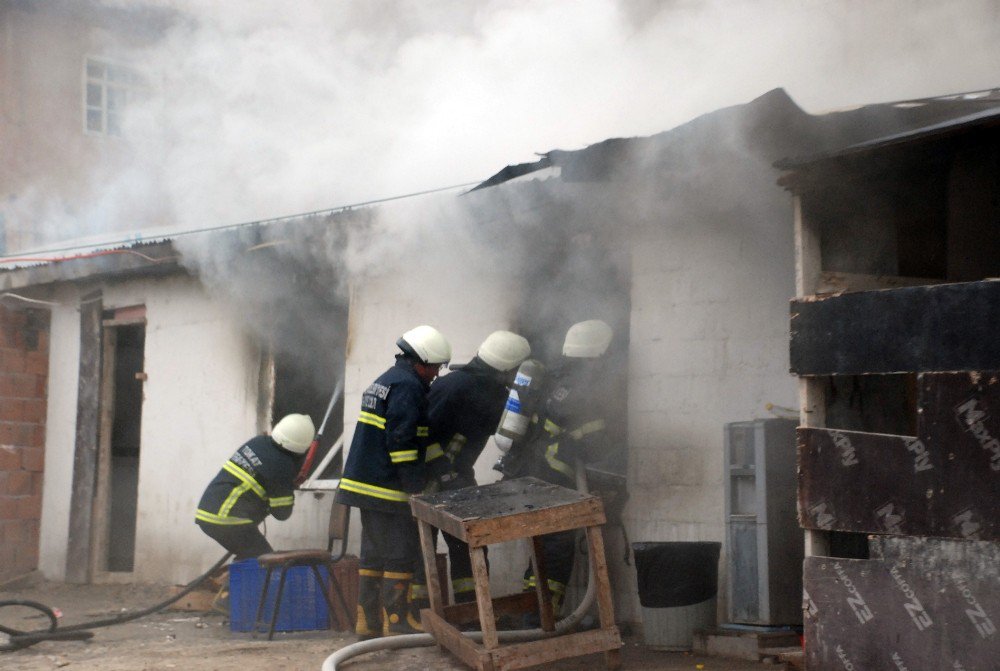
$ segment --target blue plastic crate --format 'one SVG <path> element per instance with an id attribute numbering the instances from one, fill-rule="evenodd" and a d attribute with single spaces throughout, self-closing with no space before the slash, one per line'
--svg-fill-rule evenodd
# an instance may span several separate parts
<path id="1" fill-rule="evenodd" d="M 322 590 L 324 586 L 318 585 L 311 568 L 302 566 L 288 569 L 283 590 L 281 606 L 275 628 L 276 631 L 299 631 L 329 629 L 329 612 Z M 247 632 L 253 630 L 256 614 L 266 571 L 255 558 L 231 563 L 229 570 L 230 614 L 230 629 L 234 632 Z M 277 594 L 279 573 L 276 569 L 272 574 L 262 620 L 265 624 L 262 628 L 269 624 Z M 320 565 L 319 570 L 324 580 L 324 585 L 328 583 L 327 567 Z"/>

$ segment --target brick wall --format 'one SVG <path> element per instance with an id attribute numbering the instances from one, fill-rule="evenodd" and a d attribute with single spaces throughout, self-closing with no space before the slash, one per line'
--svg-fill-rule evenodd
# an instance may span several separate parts
<path id="1" fill-rule="evenodd" d="M 0 582 L 36 569 L 38 564 L 39 530 L 41 514 L 49 339 L 49 314 L 40 310 L 12 310 L 0 304 Z"/>

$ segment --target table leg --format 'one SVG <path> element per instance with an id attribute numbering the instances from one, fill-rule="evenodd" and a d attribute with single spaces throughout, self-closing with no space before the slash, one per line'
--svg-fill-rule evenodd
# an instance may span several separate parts
<path id="1" fill-rule="evenodd" d="M 443 609 L 444 605 L 441 600 L 440 577 L 437 570 L 436 551 L 434 546 L 432 528 L 428 523 L 422 520 L 417 520 L 422 555 L 424 563 L 430 608 L 435 613 L 443 616 Z"/>
<path id="2" fill-rule="evenodd" d="M 470 548 L 470 555 L 477 599 L 478 608 L 483 639 L 483 645 L 486 650 L 495 649 L 498 645 L 498 639 L 491 595 L 489 587 L 489 579 L 483 547 Z"/>
<path id="3" fill-rule="evenodd" d="M 555 630 L 555 619 L 552 605 L 551 592 L 549 588 L 541 537 L 535 535 L 531 540 L 531 560 L 536 583 L 535 587 L 538 601 L 541 628 L 545 631 L 550 632 Z"/>
<path id="4" fill-rule="evenodd" d="M 595 582 L 596 590 L 596 598 L 601 628 L 605 630 L 611 630 L 615 629 L 614 613 L 605 550 L 600 526 L 589 526 L 586 530 L 592 573 L 592 578 Z M 621 665 L 620 649 L 605 651 L 606 664 L 608 669 L 618 669 Z"/>
<path id="5" fill-rule="evenodd" d="M 602 628 L 614 627 L 614 612 L 608 575 L 608 569 L 602 533 L 600 526 L 591 526 L 586 529 L 588 543 L 589 557 L 593 570 L 593 578 L 596 582 L 596 597 L 600 621 Z"/>

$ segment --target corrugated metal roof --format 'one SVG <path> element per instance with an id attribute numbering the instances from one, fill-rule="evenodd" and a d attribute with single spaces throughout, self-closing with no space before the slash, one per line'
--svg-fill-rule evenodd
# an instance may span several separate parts
<path id="1" fill-rule="evenodd" d="M 907 142 L 921 141 L 935 139 L 978 126 L 987 126 L 1000 124 L 1000 106 L 997 106 L 926 126 L 887 135 L 854 144 L 838 150 L 823 152 L 806 157 L 780 160 L 774 164 L 781 170 L 791 170 L 827 160 L 848 156 Z"/>

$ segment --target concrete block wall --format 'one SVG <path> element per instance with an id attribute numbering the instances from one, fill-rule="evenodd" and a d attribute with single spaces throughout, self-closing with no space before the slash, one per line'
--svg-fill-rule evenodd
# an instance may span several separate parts
<path id="1" fill-rule="evenodd" d="M 45 310 L 16 310 L 0 305 L 0 582 L 25 574 L 37 568 L 43 480 L 47 374 L 48 370 L 49 322 Z"/>
<path id="2" fill-rule="evenodd" d="M 629 355 L 629 504 L 624 514 L 631 541 L 725 541 L 723 444 L 725 423 L 775 416 L 767 405 L 796 407 L 796 382 L 788 373 L 787 332 L 788 299 L 794 294 L 791 212 L 785 194 L 771 184 L 762 186 L 763 201 L 737 213 L 714 213 L 697 203 L 676 202 L 649 209 L 654 218 L 638 229 L 632 241 L 631 337 Z M 637 589 L 631 571 L 620 574 L 616 592 L 626 619 L 638 619 Z M 726 579 L 725 546 L 720 567 L 720 607 Z"/>

